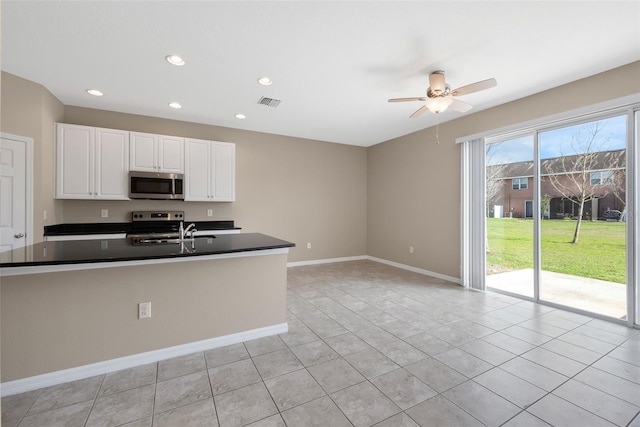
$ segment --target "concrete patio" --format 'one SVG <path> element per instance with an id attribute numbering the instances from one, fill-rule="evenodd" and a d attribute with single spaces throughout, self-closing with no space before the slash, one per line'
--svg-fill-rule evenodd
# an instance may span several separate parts
<path id="1" fill-rule="evenodd" d="M 626 318 L 627 311 L 626 300 L 626 285 L 617 283 L 546 271 L 541 271 L 540 299 L 546 301 L 619 319 Z M 522 269 L 508 272 L 490 275 L 486 275 L 486 283 L 487 287 L 533 298 L 533 269 Z"/>

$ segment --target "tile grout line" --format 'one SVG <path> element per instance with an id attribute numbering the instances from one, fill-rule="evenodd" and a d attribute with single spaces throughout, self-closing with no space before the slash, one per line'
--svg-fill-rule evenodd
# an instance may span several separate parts
<path id="1" fill-rule="evenodd" d="M 214 410 L 216 415 L 216 421 L 218 424 L 219 427 L 220 425 L 220 421 L 217 407 L 215 404 L 215 398 L 213 390 L 213 386 L 209 372 L 209 367 L 207 362 L 206 351 L 203 351 L 203 355 L 205 366 L 205 370 L 207 377 L 211 394 L 211 398 L 214 406 Z M 242 343 L 245 350 L 246 352 L 246 347 L 244 347 L 244 343 Z"/>
<path id="2" fill-rule="evenodd" d="M 88 412 L 85 420 L 82 426 L 86 426 L 96 404 L 106 378 L 106 374 L 102 374 L 102 381 L 101 379 L 100 385 L 97 390 L 96 395 L 93 400 L 91 407 Z"/>
<path id="3" fill-rule="evenodd" d="M 47 387 L 40 389 L 37 395 L 34 399 L 29 406 L 29 407 L 25 413 L 19 420 L 17 424 L 18 425 L 26 418 L 29 412 L 38 399 L 41 395 L 45 389 Z M 1 421 L 0 424 L 1 426 Z"/>

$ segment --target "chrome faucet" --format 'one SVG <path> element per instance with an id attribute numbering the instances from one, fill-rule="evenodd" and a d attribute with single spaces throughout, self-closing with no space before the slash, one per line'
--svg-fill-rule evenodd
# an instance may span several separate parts
<path id="1" fill-rule="evenodd" d="M 188 232 L 191 239 L 195 238 L 194 237 L 194 232 L 197 231 L 197 230 L 194 223 L 189 224 L 185 229 L 184 227 L 184 223 L 182 220 L 180 223 L 179 232 L 180 236 L 180 240 L 184 240 L 187 235 Z"/>

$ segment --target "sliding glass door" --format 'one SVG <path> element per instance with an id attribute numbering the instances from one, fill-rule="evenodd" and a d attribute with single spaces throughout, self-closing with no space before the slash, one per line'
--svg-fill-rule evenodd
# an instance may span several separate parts
<path id="1" fill-rule="evenodd" d="M 489 143 L 485 146 L 486 230 L 486 286 L 514 294 L 534 298 L 534 223 L 531 219 L 532 205 L 534 193 L 533 169 L 534 161 L 534 136 L 531 134 Z"/>
<path id="2" fill-rule="evenodd" d="M 546 301 L 613 318 L 625 319 L 627 314 L 626 231 L 627 220 L 626 199 L 626 161 L 627 115 L 620 115 L 538 132 L 540 177 L 538 197 L 548 214 L 540 217 L 540 300 Z"/>
<path id="3" fill-rule="evenodd" d="M 507 138 L 488 140 L 485 145 L 485 213 L 485 238 L 486 244 L 485 281 L 488 288 L 610 318 L 627 319 L 628 282 L 634 284 L 627 276 L 628 249 L 627 170 L 628 112 L 553 127 L 543 127 Z"/>

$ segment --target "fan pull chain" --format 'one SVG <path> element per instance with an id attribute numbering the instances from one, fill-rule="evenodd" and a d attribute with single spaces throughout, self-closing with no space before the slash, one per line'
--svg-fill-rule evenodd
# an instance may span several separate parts
<path id="1" fill-rule="evenodd" d="M 439 123 L 438 112 L 436 112 L 436 136 L 437 144 L 440 144 L 439 137 Z"/>

